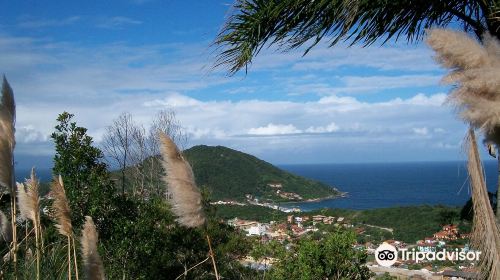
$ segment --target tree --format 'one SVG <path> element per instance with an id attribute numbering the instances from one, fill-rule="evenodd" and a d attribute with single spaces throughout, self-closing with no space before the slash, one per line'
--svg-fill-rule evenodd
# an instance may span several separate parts
<path id="1" fill-rule="evenodd" d="M 348 231 L 339 231 L 330 233 L 321 240 L 316 240 L 309 238 L 303 238 L 289 250 L 277 249 L 272 249 L 279 261 L 271 269 L 269 279 L 283 280 L 288 279 L 370 279 L 371 273 L 365 265 L 367 254 L 352 247 L 356 240 L 354 232 Z M 263 256 L 257 253 L 253 255 L 258 258 Z"/>
<path id="2" fill-rule="evenodd" d="M 72 120 L 74 115 L 64 112 L 57 117 L 58 123 L 55 128 L 55 132 L 51 136 L 55 145 L 55 151 L 53 173 L 62 176 L 66 190 L 66 192 L 72 211 L 72 223 L 77 226 L 82 224 L 86 215 L 93 216 L 99 229 L 104 226 L 107 215 L 110 211 L 112 206 L 111 202 L 113 194 L 113 187 L 108 175 L 106 164 L 102 162 L 103 154 L 98 148 L 94 147 L 92 138 L 86 134 L 87 129 L 76 125 Z"/>
<path id="3" fill-rule="evenodd" d="M 112 125 L 108 126 L 103 141 L 103 147 L 111 159 L 116 162 L 122 173 L 121 182 L 122 194 L 126 193 L 125 192 L 126 178 L 125 173 L 129 158 L 128 159 L 132 143 L 132 136 L 135 125 L 130 114 L 128 113 L 122 113 L 118 118 L 114 120 Z"/>
<path id="4" fill-rule="evenodd" d="M 498 0 L 450 0 L 446 1 L 426 0 L 389 1 L 385 0 L 322 0 L 318 1 L 302 0 L 237 0 L 234 9 L 214 42 L 217 49 L 216 67 L 227 67 L 230 74 L 234 74 L 243 68 L 247 69 L 252 60 L 265 45 L 277 45 L 285 51 L 298 48 L 307 44 L 304 56 L 322 40 L 328 40 L 330 48 L 343 40 L 351 45 L 359 43 L 368 46 L 382 39 L 382 43 L 402 37 L 409 42 L 422 40 L 426 28 L 443 27 L 457 23 L 466 31 L 474 33 L 479 40 L 483 39 L 482 35 L 487 31 L 494 37 L 500 40 L 500 4 Z M 497 195 L 497 220 L 500 225 L 500 195 Z M 500 155 L 499 161 L 497 194 L 500 194 Z"/>
<path id="5" fill-rule="evenodd" d="M 118 166 L 121 172 L 121 178 L 122 194 L 128 188 L 132 188 L 134 195 L 139 194 L 143 197 L 149 196 L 150 194 L 163 195 L 164 188 L 160 180 L 163 169 L 158 161 L 158 157 L 160 153 L 159 147 L 158 132 L 162 132 L 169 136 L 178 145 L 182 147 L 187 142 L 187 136 L 178 121 L 173 111 L 161 110 L 152 118 L 149 128 L 147 129 L 141 124 L 134 121 L 133 116 L 129 113 L 123 113 L 108 127 L 101 146 L 112 163 Z"/>

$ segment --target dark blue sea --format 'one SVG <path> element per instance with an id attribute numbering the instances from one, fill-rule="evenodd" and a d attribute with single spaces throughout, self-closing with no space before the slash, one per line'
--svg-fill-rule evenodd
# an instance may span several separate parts
<path id="1" fill-rule="evenodd" d="M 35 168 L 35 171 L 38 178 L 43 182 L 48 182 L 52 180 L 52 170 L 48 168 Z M 27 177 L 28 179 L 31 173 L 31 169 L 23 168 L 18 168 L 15 170 L 16 174 L 16 181 L 19 182 L 24 182 Z"/>
<path id="2" fill-rule="evenodd" d="M 467 178 L 465 162 L 416 162 L 412 163 L 380 163 L 358 164 L 324 164 L 302 165 L 280 165 L 279 167 L 295 174 L 320 181 L 328 185 L 333 186 L 344 192 L 348 192 L 349 196 L 345 198 L 339 198 L 315 202 L 293 204 L 304 210 L 310 210 L 328 207 L 332 208 L 365 209 L 414 205 L 438 205 L 461 206 L 470 198 L 469 184 Z M 486 161 L 484 164 L 487 184 L 490 192 L 496 192 L 497 176 L 497 161 Z M 51 169 L 37 169 L 37 175 L 43 181 L 51 181 Z M 16 177 L 18 181 L 22 181 L 29 176 L 30 169 L 16 169 Z"/>
<path id="3" fill-rule="evenodd" d="M 465 162 L 419 162 L 417 163 L 386 163 L 352 164 L 290 165 L 280 165 L 279 167 L 295 174 L 320 181 L 330 186 L 334 186 L 340 190 L 349 193 L 348 197 L 305 203 L 292 203 L 305 211 L 328 207 L 328 208 L 366 209 L 415 205 L 438 205 L 463 206 L 470 197 L 469 184 L 467 177 Z M 497 161 L 486 161 L 484 165 L 489 192 L 496 192 L 497 176 Z"/>

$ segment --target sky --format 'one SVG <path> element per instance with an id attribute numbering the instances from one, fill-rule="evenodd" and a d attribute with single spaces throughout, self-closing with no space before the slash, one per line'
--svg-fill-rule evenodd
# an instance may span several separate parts
<path id="1" fill-rule="evenodd" d="M 59 113 L 66 111 L 74 114 L 78 125 L 86 127 L 98 146 L 108 125 L 123 112 L 130 112 L 136 121 L 147 126 L 155 113 L 163 109 L 173 110 L 190 138 L 187 147 L 200 144 L 225 146 L 249 153 L 276 164 L 382 162 L 460 160 L 465 159 L 462 144 L 467 127 L 445 101 L 450 88 L 439 84 L 444 72 L 433 60 L 433 52 L 423 43 L 391 42 L 385 45 L 376 44 L 369 47 L 338 45 L 330 49 L 322 43 L 304 57 L 301 50 L 284 53 L 272 47 L 265 49 L 254 60 L 248 72 L 229 77 L 224 69 L 213 69 L 214 49 L 211 45 L 228 14 L 232 1 L 183 1 L 124 0 L 120 1 L 7 1 L 0 12 L 0 72 L 4 72 L 14 91 L 17 104 L 16 158 L 20 167 L 49 164 L 54 152 L 50 137 Z"/>

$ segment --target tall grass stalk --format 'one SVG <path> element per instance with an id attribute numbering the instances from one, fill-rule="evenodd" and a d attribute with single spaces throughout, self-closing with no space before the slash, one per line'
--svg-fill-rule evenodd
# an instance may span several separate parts
<path id="1" fill-rule="evenodd" d="M 17 193 L 18 198 L 19 210 L 21 215 L 24 219 L 32 221 L 35 232 L 36 256 L 36 263 L 37 279 L 40 279 L 40 263 L 41 255 L 40 240 L 42 239 L 41 235 L 40 210 L 39 183 L 33 167 L 31 174 L 30 179 L 26 180 L 26 184 L 21 183 L 17 184 L 18 188 Z"/>
<path id="2" fill-rule="evenodd" d="M 14 155 L 13 153 L 15 145 L 15 129 L 16 109 L 13 91 L 4 75 L 3 79 L 1 92 L 2 92 L 0 107 L 0 186 L 7 189 L 10 194 L 11 225 L 12 233 L 12 241 L 9 247 L 10 247 L 9 254 L 13 259 L 13 263 L 15 274 L 15 279 L 17 279 L 17 247 L 16 214 L 15 174 L 14 165 Z"/>
<path id="3" fill-rule="evenodd" d="M 68 268 L 68 279 L 71 279 L 72 275 L 71 270 L 72 263 L 71 258 L 72 253 L 71 249 L 73 246 L 73 254 L 75 270 L 76 279 L 80 278 L 78 277 L 78 268 L 75 249 L 74 242 L 73 230 L 71 220 L 71 212 L 68 200 L 65 192 L 63 178 L 59 176 L 53 180 L 51 187 L 52 192 L 54 199 L 52 207 L 56 218 L 56 226 L 58 229 L 59 233 L 67 238 L 67 250 Z"/>
<path id="4" fill-rule="evenodd" d="M 162 162 L 166 175 L 162 178 L 167 186 L 167 193 L 173 197 L 169 197 L 173 212 L 177 216 L 177 220 L 180 224 L 189 228 L 194 228 L 206 226 L 206 218 L 204 213 L 201 193 L 195 182 L 195 178 L 191 166 L 184 158 L 177 146 L 172 139 L 163 132 L 159 132 L 160 148 L 162 158 Z M 213 267 L 216 279 L 219 279 L 214 253 L 212 249 L 209 235 L 205 227 L 206 237 L 209 248 L 209 252 Z"/>
<path id="5" fill-rule="evenodd" d="M 102 262 L 97 250 L 98 234 L 96 230 L 94 222 L 90 216 L 85 217 L 86 220 L 82 230 L 81 243 L 82 257 L 84 265 L 84 270 L 88 280 L 104 280 L 105 278 L 104 270 Z"/>

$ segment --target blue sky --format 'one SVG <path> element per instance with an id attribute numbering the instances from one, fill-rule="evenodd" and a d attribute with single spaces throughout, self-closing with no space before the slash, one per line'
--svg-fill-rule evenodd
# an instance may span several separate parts
<path id="1" fill-rule="evenodd" d="M 242 73 L 228 78 L 222 69 L 210 70 L 214 59 L 210 44 L 217 34 L 231 5 L 231 1 L 163 1 L 133 0 L 125 1 L 9 1 L 0 12 L 0 70 L 5 73 L 15 91 L 18 110 L 16 155 L 21 166 L 46 163 L 54 155 L 49 136 L 58 114 L 65 110 L 75 114 L 79 125 L 87 127 L 98 144 L 106 128 L 121 112 L 130 112 L 137 121 L 146 125 L 157 110 L 173 109 L 190 137 L 189 144 L 223 145 L 256 155 L 273 163 L 323 163 L 455 160 L 464 158 L 461 145 L 466 127 L 444 103 L 449 88 L 438 85 L 443 72 L 432 59 L 432 51 L 422 43 L 409 45 L 404 42 L 395 42 L 382 46 L 376 45 L 366 48 L 339 45 L 333 48 L 320 45 L 303 58 L 300 50 L 282 53 L 272 48 L 266 49 L 255 59 L 246 76 Z"/>

